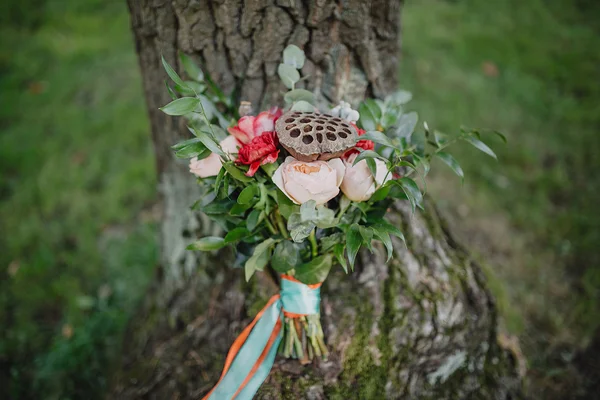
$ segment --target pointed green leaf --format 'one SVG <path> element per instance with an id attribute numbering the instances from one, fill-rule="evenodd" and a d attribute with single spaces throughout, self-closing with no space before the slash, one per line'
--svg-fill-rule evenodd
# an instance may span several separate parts
<path id="1" fill-rule="evenodd" d="M 334 248 L 334 254 L 337 260 L 340 264 L 346 273 L 348 273 L 348 267 L 346 259 L 344 254 L 345 250 L 345 245 L 341 243 L 337 244 Z"/>
<path id="2" fill-rule="evenodd" d="M 447 165 L 464 181 L 464 173 L 461 167 L 458 163 L 453 156 L 448 153 L 444 152 L 439 152 L 435 154 Z"/>
<path id="3" fill-rule="evenodd" d="M 247 282 L 256 270 L 263 270 L 268 263 L 271 256 L 271 252 L 273 245 L 277 242 L 273 239 L 269 238 L 264 241 L 256 246 L 254 250 L 253 254 L 246 262 L 244 267 L 246 280 Z"/>
<path id="4" fill-rule="evenodd" d="M 193 112 L 199 104 L 199 99 L 192 97 L 183 97 L 173 101 L 165 106 L 159 109 L 168 115 L 176 116 L 183 115 Z"/>
<path id="5" fill-rule="evenodd" d="M 217 250 L 223 247 L 227 244 L 223 238 L 219 237 L 209 236 L 210 237 L 205 237 L 187 246 L 187 250 L 191 250 L 208 251 Z"/>
<path id="6" fill-rule="evenodd" d="M 200 82 L 204 80 L 204 74 L 200 67 L 188 56 L 184 53 L 180 53 L 180 60 L 183 67 L 186 72 L 190 78 L 196 81 Z"/>
<path id="7" fill-rule="evenodd" d="M 384 133 L 377 131 L 368 131 L 367 133 L 361 136 L 360 135 L 360 140 L 370 140 L 376 143 L 389 147 L 395 147 L 395 146 L 391 140 Z"/>
<path id="8" fill-rule="evenodd" d="M 227 244 L 239 241 L 240 240 L 250 236 L 252 234 L 246 228 L 242 227 L 238 227 L 228 232 L 224 238 L 225 243 Z"/>
<path id="9" fill-rule="evenodd" d="M 358 224 L 351 225 L 346 234 L 346 244 L 349 262 L 352 270 L 354 269 L 354 265 L 357 255 L 362 243 L 362 238 Z"/>
<path id="10" fill-rule="evenodd" d="M 405 177 L 398 180 L 397 181 L 407 196 L 414 213 L 415 207 L 423 208 L 422 203 L 423 199 L 422 194 L 418 186 L 415 181 L 407 177 Z"/>
<path id="11" fill-rule="evenodd" d="M 235 179 L 241 182 L 246 183 L 252 182 L 255 180 L 254 179 L 245 175 L 244 172 L 237 167 L 235 165 L 232 161 L 227 162 L 223 163 L 223 166 L 228 173 Z"/>
<path id="12" fill-rule="evenodd" d="M 271 261 L 271 265 L 276 272 L 285 273 L 292 269 L 296 268 L 301 261 L 300 252 L 301 246 L 288 240 L 284 240 L 277 244 L 274 250 Z"/>
<path id="13" fill-rule="evenodd" d="M 484 143 L 478 139 L 472 136 L 468 136 L 464 137 L 464 141 L 465 140 L 478 149 L 483 152 L 487 154 L 495 159 L 497 159 L 497 157 L 495 153 Z"/>
<path id="14" fill-rule="evenodd" d="M 169 77 L 171 78 L 174 83 L 182 87 L 187 87 L 187 86 L 172 67 L 169 65 L 163 56 L 161 56 L 161 58 L 162 64 Z"/>
<path id="15" fill-rule="evenodd" d="M 414 111 L 402 115 L 399 119 L 397 124 L 398 126 L 395 132 L 396 136 L 401 137 L 410 137 L 414 130 L 418 121 L 418 114 Z"/>
<path id="16" fill-rule="evenodd" d="M 309 262 L 301 265 L 295 268 L 295 273 L 294 277 L 305 284 L 315 284 L 323 282 L 327 277 L 332 265 L 332 254 L 325 254 L 327 255 L 322 255 L 315 258 Z"/>
<path id="17" fill-rule="evenodd" d="M 259 191 L 257 186 L 255 185 L 250 185 L 252 186 L 248 186 L 241 191 L 237 199 L 237 203 L 240 204 L 250 204 L 252 203 L 254 198 L 259 195 Z"/>

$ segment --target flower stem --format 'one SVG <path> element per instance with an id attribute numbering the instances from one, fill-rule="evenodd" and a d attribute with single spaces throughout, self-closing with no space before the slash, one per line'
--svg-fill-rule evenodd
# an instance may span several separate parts
<path id="1" fill-rule="evenodd" d="M 316 234 L 314 228 L 309 236 L 309 241 L 311 245 L 312 255 L 313 258 L 317 256 L 318 254 L 318 246 L 316 240 Z"/>
<path id="2" fill-rule="evenodd" d="M 276 222 L 281 234 L 286 238 L 289 238 L 290 236 L 286 228 L 285 224 L 281 215 L 279 211 L 279 209 L 278 208 L 275 212 L 275 218 Z"/>

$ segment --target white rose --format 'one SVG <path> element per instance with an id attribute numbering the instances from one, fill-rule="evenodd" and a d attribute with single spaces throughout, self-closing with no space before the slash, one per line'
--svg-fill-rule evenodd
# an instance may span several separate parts
<path id="1" fill-rule="evenodd" d="M 189 168 L 191 173 L 201 178 L 219 175 L 218 174 L 222 166 L 221 158 L 216 153 L 212 153 L 207 157 L 199 161 L 196 156 L 190 160 Z M 234 160 L 233 154 L 237 153 L 240 146 L 239 141 L 232 135 L 228 136 L 220 142 L 220 146 L 227 155 L 230 160 Z"/>
<path id="2" fill-rule="evenodd" d="M 391 174 L 388 170 L 386 164 L 382 160 L 374 159 L 377 167 L 375 178 L 367 165 L 366 159 L 359 161 L 356 165 L 352 165 L 358 154 L 353 154 L 345 161 L 346 171 L 341 187 L 342 192 L 351 200 L 357 202 L 366 201 L 373 195 L 375 191 L 391 178 Z"/>
<path id="3" fill-rule="evenodd" d="M 345 167 L 343 162 L 338 158 L 327 161 L 300 162 L 292 157 L 287 157 L 284 163 L 277 169 L 273 175 L 272 180 L 279 188 L 285 194 L 296 204 L 301 204 L 311 200 L 315 200 L 318 206 L 324 204 L 339 194 L 339 187 L 343 179 Z"/>

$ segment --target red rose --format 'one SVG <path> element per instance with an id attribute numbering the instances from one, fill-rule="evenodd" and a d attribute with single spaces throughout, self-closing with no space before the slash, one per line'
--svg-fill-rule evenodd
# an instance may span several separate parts
<path id="1" fill-rule="evenodd" d="M 359 149 L 358 151 L 357 148 L 360 148 L 364 150 L 374 150 L 375 145 L 373 141 L 367 140 L 360 140 L 356 143 L 355 147 L 349 150 L 344 154 L 344 158 L 348 158 L 351 154 L 359 153 Z M 362 136 L 367 132 L 363 129 L 359 129 L 353 124 L 357 129 L 358 133 L 358 136 Z"/>
<path id="2" fill-rule="evenodd" d="M 269 132 L 265 132 L 260 135 L 253 138 L 250 143 L 246 144 L 239 150 L 237 163 L 246 165 L 250 165 L 249 171 L 245 174 L 250 177 L 254 175 L 261 164 L 262 165 L 275 162 L 279 156 L 278 141 L 276 133 L 271 131 Z"/>

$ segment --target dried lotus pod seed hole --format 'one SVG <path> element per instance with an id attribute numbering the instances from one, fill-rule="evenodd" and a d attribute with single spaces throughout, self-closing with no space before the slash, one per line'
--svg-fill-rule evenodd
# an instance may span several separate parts
<path id="1" fill-rule="evenodd" d="M 334 141 L 338 138 L 337 137 L 334 133 L 327 133 L 326 135 L 328 139 L 328 140 L 333 141 Z"/>
<path id="2" fill-rule="evenodd" d="M 308 125 L 306 125 L 307 126 L 304 126 L 303 130 L 305 131 L 303 132 L 308 132 L 312 131 L 312 126 Z"/>
<path id="3" fill-rule="evenodd" d="M 295 121 L 294 118 L 288 118 L 284 121 L 287 123 L 293 123 Z"/>
<path id="4" fill-rule="evenodd" d="M 330 124 L 337 127 L 339 125 L 337 123 L 333 122 L 330 123 Z"/>
<path id="5" fill-rule="evenodd" d="M 317 133 L 316 136 L 318 142 L 321 143 L 322 143 L 323 139 L 323 135 L 321 133 Z"/>
<path id="6" fill-rule="evenodd" d="M 333 118 L 333 121 L 339 122 L 343 122 L 342 121 L 341 119 L 336 117 L 337 118 Z"/>
<path id="7" fill-rule="evenodd" d="M 347 139 L 347 134 L 342 131 L 343 132 L 339 132 L 339 135 L 340 137 L 345 139 L 346 137 Z"/>
<path id="8" fill-rule="evenodd" d="M 292 138 L 296 138 L 300 136 L 300 130 L 296 128 L 291 131 L 290 130 L 290 135 Z"/>
<path id="9" fill-rule="evenodd" d="M 316 126 L 316 130 L 319 131 L 323 130 L 325 128 L 322 126 Z"/>
<path id="10" fill-rule="evenodd" d="M 293 124 L 289 124 L 291 125 L 288 125 L 284 128 L 287 130 L 289 130 L 295 127 L 295 125 Z"/>
<path id="11" fill-rule="evenodd" d="M 308 135 L 304 135 L 302 139 L 303 143 L 308 144 L 312 143 L 314 139 L 313 138 L 312 136 Z"/>
<path id="12" fill-rule="evenodd" d="M 346 133 L 347 135 L 351 135 L 351 131 L 347 128 L 343 128 L 342 131 Z"/>
<path id="13" fill-rule="evenodd" d="M 329 125 L 325 128 L 328 130 L 332 132 L 335 132 L 336 130 L 335 128 Z"/>
<path id="14" fill-rule="evenodd" d="M 306 118 L 303 118 L 298 122 L 303 123 L 307 123 L 311 122 L 310 119 L 309 119 L 305 117 Z"/>

